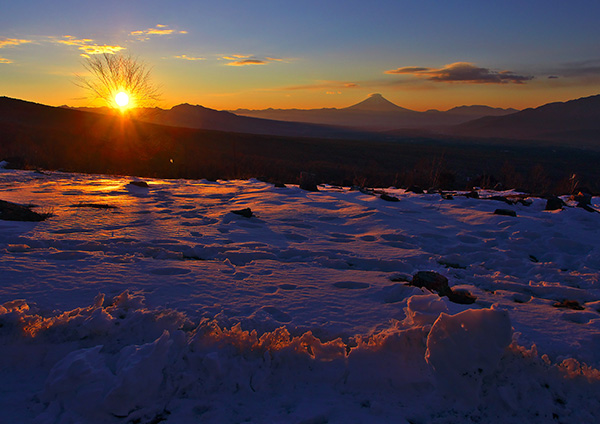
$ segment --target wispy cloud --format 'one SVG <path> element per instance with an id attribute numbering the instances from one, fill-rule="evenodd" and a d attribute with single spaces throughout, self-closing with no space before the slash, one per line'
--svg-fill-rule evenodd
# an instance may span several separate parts
<path id="1" fill-rule="evenodd" d="M 469 62 L 457 62 L 443 66 L 442 68 L 432 68 L 411 66 L 385 71 L 386 74 L 397 74 L 412 75 L 436 82 L 455 83 L 453 82 L 476 84 L 504 84 L 508 83 L 521 84 L 534 78 L 531 76 L 519 75 L 507 70 L 501 71 L 494 71 L 487 68 L 479 67 Z"/>
<path id="2" fill-rule="evenodd" d="M 0 49 L 3 48 L 16 46 L 24 44 L 32 43 L 33 41 L 32 40 L 18 39 L 4 38 L 0 38 Z"/>
<path id="3" fill-rule="evenodd" d="M 183 60 L 194 61 L 198 61 L 205 60 L 205 58 L 201 57 L 196 57 L 188 56 L 185 54 L 181 54 L 183 55 L 174 56 L 175 58 Z"/>
<path id="4" fill-rule="evenodd" d="M 141 41 L 149 40 L 151 36 L 159 36 L 179 34 L 187 34 L 187 31 L 181 30 L 169 29 L 167 25 L 157 24 L 154 28 L 150 28 L 143 30 L 138 30 L 130 32 L 130 35 L 135 37 Z"/>
<path id="5" fill-rule="evenodd" d="M 97 44 L 94 39 L 78 38 L 68 35 L 60 37 L 50 37 L 51 42 L 64 45 L 77 47 L 78 49 L 82 51 L 81 56 L 86 57 L 90 55 L 107 53 L 108 54 L 113 54 L 126 48 L 118 45 L 105 45 Z"/>
<path id="6" fill-rule="evenodd" d="M 569 77 L 577 77 L 600 76 L 600 59 L 592 59 L 590 60 L 571 62 L 562 64 L 559 69 L 553 70 L 552 72 L 562 76 Z"/>
<path id="7" fill-rule="evenodd" d="M 242 60 L 234 61 L 227 64 L 227 65 L 232 66 L 239 66 L 258 65 L 265 65 L 269 63 L 269 62 L 265 60 L 255 59 L 244 59 Z"/>
<path id="8" fill-rule="evenodd" d="M 260 58 L 253 55 L 245 55 L 235 54 L 237 55 L 223 56 L 220 59 L 230 61 L 230 62 L 225 65 L 232 66 L 241 66 L 262 65 L 266 65 L 273 62 L 285 62 L 285 59 L 269 57 Z"/>
<path id="9" fill-rule="evenodd" d="M 24 44 L 33 43 L 33 41 L 31 40 L 22 39 L 4 38 L 0 38 L 0 49 L 18 46 Z M 9 64 L 14 63 L 11 59 L 0 57 L 0 64 Z"/>

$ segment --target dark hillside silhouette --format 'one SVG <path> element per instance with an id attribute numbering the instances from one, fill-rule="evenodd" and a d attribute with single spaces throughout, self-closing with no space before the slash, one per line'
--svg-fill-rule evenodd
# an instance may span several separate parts
<path id="1" fill-rule="evenodd" d="M 188 128 L 253 134 L 304 137 L 331 138 L 364 139 L 382 139 L 382 135 L 370 132 L 358 131 L 346 128 L 298 122 L 289 122 L 243 116 L 239 116 L 227 111 L 219 111 L 198 105 L 191 105 L 186 103 L 175 106 L 171 109 L 151 108 L 139 109 L 135 119 L 146 122 L 163 125 Z M 77 108 L 76 110 L 98 113 L 109 114 L 113 113 L 108 107 L 102 108 Z"/>
<path id="2" fill-rule="evenodd" d="M 600 148 L 600 95 L 596 95 L 565 102 L 559 102 L 547 104 L 534 109 L 528 109 L 509 115 L 497 117 L 485 117 L 455 127 L 450 133 L 460 136 L 518 139 L 549 140 L 571 142 L 581 146 Z"/>
<path id="3" fill-rule="evenodd" d="M 463 189 L 483 175 L 502 175 L 508 163 L 512 180 L 524 187 L 552 187 L 575 172 L 579 182 L 598 191 L 600 152 L 589 151 L 551 146 L 465 142 L 453 139 L 412 138 L 388 141 L 343 140 L 244 134 L 157 125 L 112 115 L 93 113 L 46 106 L 4 97 L 0 97 L 0 159 L 6 159 L 10 163 L 32 168 L 61 169 L 68 171 L 173 178 L 197 178 L 220 179 L 262 177 L 272 181 L 296 183 L 302 171 L 316 173 L 321 182 L 380 186 L 419 184 L 426 188 L 433 186 Z M 535 176 L 534 181 L 527 180 L 530 175 Z M 534 163 L 540 166 L 532 170 Z M 486 177 L 483 181 L 494 181 Z"/>

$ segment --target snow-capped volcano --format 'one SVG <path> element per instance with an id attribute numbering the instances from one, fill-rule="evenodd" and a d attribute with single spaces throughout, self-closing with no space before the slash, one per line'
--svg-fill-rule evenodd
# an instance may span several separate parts
<path id="1" fill-rule="evenodd" d="M 403 108 L 393 103 L 386 99 L 379 93 L 373 93 L 366 99 L 358 103 L 348 107 L 344 110 L 362 111 L 385 112 L 414 112 L 409 109 Z"/>

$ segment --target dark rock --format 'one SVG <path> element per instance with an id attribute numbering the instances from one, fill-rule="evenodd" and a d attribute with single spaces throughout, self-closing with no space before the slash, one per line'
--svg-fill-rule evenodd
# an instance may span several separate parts
<path id="1" fill-rule="evenodd" d="M 128 184 L 131 185 L 143 188 L 149 188 L 149 186 L 147 182 L 143 181 L 132 181 Z"/>
<path id="2" fill-rule="evenodd" d="M 504 196 L 494 195 L 488 198 L 491 200 L 501 201 L 510 205 L 514 205 L 512 204 L 516 203 Z"/>
<path id="3" fill-rule="evenodd" d="M 496 209 L 494 212 L 494 214 L 499 215 L 515 217 L 517 216 L 516 212 L 512 210 L 506 209 Z"/>
<path id="4" fill-rule="evenodd" d="M 314 192 L 319 191 L 317 185 L 317 178 L 315 174 L 307 172 L 301 172 L 300 177 L 300 182 L 299 187 L 304 190 Z"/>
<path id="5" fill-rule="evenodd" d="M 590 212 L 600 212 L 600 211 L 597 210 L 593 208 L 589 205 L 587 204 L 579 203 L 577 206 L 577 207 L 582 208 L 587 211 Z"/>
<path id="6" fill-rule="evenodd" d="M 275 182 L 274 185 L 274 187 L 279 188 L 286 188 L 286 185 L 280 182 Z"/>
<path id="7" fill-rule="evenodd" d="M 563 200 L 558 197 L 554 196 L 548 198 L 546 203 L 545 210 L 548 211 L 557 210 L 561 210 L 565 204 Z"/>
<path id="8" fill-rule="evenodd" d="M 242 216 L 247 218 L 251 218 L 253 215 L 253 213 L 250 208 L 243 208 L 245 209 L 237 210 L 232 210 L 231 213 Z"/>
<path id="9" fill-rule="evenodd" d="M 554 303 L 553 306 L 559 308 L 566 308 L 576 310 L 584 310 L 585 308 L 576 300 L 562 300 L 564 301 Z"/>
<path id="10" fill-rule="evenodd" d="M 464 195 L 468 198 L 480 199 L 479 198 L 479 193 L 475 190 L 474 190 Z"/>
<path id="11" fill-rule="evenodd" d="M 539 262 L 539 259 L 535 256 L 530 254 L 529 256 L 529 260 L 532 262 L 537 263 Z"/>
<path id="12" fill-rule="evenodd" d="M 422 288 L 426 288 L 431 291 L 437 293 L 441 296 L 447 295 L 452 292 L 448 284 L 448 279 L 444 276 L 436 272 L 432 271 L 419 271 L 413 276 L 412 280 L 411 285 Z"/>
<path id="13" fill-rule="evenodd" d="M 594 209 L 591 205 L 592 195 L 590 194 L 580 192 L 576 195 L 571 196 L 570 200 L 576 201 L 578 202 L 576 206 L 585 210 L 589 212 L 598 212 L 598 210 Z"/>
<path id="14" fill-rule="evenodd" d="M 380 195 L 380 198 L 383 200 L 393 202 L 398 202 L 399 200 L 400 199 L 394 196 L 391 196 L 387 194 L 384 193 Z"/>
<path id="15" fill-rule="evenodd" d="M 440 193 L 442 199 L 447 200 L 453 200 L 454 198 L 452 194 L 448 193 Z"/>
<path id="16" fill-rule="evenodd" d="M 585 205 L 591 205 L 592 196 L 590 194 L 586 193 L 579 192 L 579 193 L 570 197 L 570 200 L 576 201 L 578 202 L 578 206 L 582 204 Z"/>
<path id="17" fill-rule="evenodd" d="M 5 162 L 7 162 L 4 167 L 6 169 L 25 169 L 26 167 L 26 160 L 22 157 L 9 157 L 4 159 Z"/>
<path id="18" fill-rule="evenodd" d="M 477 297 L 465 290 L 452 290 L 448 295 L 449 300 L 454 303 L 461 304 L 471 304 L 476 301 Z"/>
<path id="19" fill-rule="evenodd" d="M 422 188 L 416 185 L 411 185 L 413 186 L 409 186 L 406 190 L 408 192 L 412 192 L 416 194 L 423 194 L 424 192 Z"/>
<path id="20" fill-rule="evenodd" d="M 31 206 L 27 206 L 1 200 L 0 201 L 0 220 L 19 221 L 38 222 L 43 221 L 53 215 L 50 213 L 38 213 L 31 210 Z"/>
<path id="21" fill-rule="evenodd" d="M 439 260 L 438 263 L 448 268 L 461 269 L 466 269 L 466 266 L 462 265 L 458 263 L 452 262 L 451 261 Z"/>

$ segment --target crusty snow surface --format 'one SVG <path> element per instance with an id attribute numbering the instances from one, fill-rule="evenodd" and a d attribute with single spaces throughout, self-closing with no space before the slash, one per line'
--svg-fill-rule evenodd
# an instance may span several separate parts
<path id="1" fill-rule="evenodd" d="M 149 188 L 133 186 L 130 177 L 0 170 L 0 196 L 2 200 L 35 205 L 54 216 L 41 223 L 0 221 L 0 422 L 13 423 L 446 423 L 469 422 L 588 423 L 600 419 L 600 214 L 573 207 L 546 212 L 544 199 L 530 198 L 530 206 L 485 199 L 495 193 L 480 191 L 481 200 L 457 194 L 449 201 L 436 194 L 415 194 L 396 189 L 384 190 L 401 201 L 389 202 L 369 193 L 327 186 L 314 193 L 290 186 L 281 189 L 260 181 L 147 180 Z M 478 298 L 474 304 L 462 305 L 405 283 L 418 271 L 435 271 L 447 277 L 453 289 L 464 289 Z M 554 307 L 564 300 L 578 301 L 584 310 Z M 249 218 L 230 213 L 248 206 L 255 215 Z M 515 210 L 517 217 L 493 214 L 496 208 Z M 81 204 L 112 205 L 114 209 L 72 206 Z M 593 198 L 592 207 L 600 208 L 599 198 Z"/>

